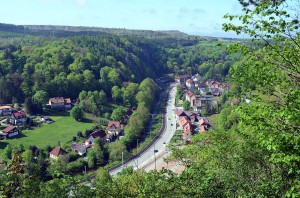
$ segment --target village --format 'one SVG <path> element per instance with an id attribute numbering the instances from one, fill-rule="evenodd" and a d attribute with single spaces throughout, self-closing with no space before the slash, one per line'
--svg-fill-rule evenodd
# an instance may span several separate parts
<path id="1" fill-rule="evenodd" d="M 0 130 L 0 139 L 8 140 L 18 136 L 22 134 L 22 129 L 30 123 L 30 128 L 34 130 L 44 125 L 48 125 L 54 122 L 51 118 L 51 116 L 45 115 L 31 116 L 27 116 L 25 110 L 20 108 L 17 109 L 8 105 L 0 106 L 0 126 L 3 130 Z M 88 149 L 94 147 L 94 142 L 96 138 L 103 140 L 103 142 L 109 143 L 118 139 L 122 139 L 124 136 L 124 124 L 118 121 L 109 120 L 104 124 L 106 127 L 102 129 L 98 127 L 93 129 L 86 129 L 84 135 L 82 132 L 78 132 L 77 136 L 80 136 L 77 138 L 73 137 L 73 140 L 77 143 L 74 143 L 70 146 L 72 151 L 76 152 L 80 156 L 85 157 Z M 50 98 L 48 104 L 45 105 L 47 109 L 51 109 L 51 111 L 58 112 L 66 112 L 70 110 L 76 104 L 72 103 L 70 98 L 56 97 L 54 98 Z M 69 153 L 60 146 L 53 147 L 49 154 L 49 158 L 56 160 L 60 157 Z M 128 109 L 126 113 L 127 120 L 132 115 L 133 111 L 132 109 Z M 86 138 L 82 143 L 78 142 L 79 139 Z"/>
<path id="2" fill-rule="evenodd" d="M 229 89 L 229 84 L 210 80 L 203 83 L 199 74 L 193 75 L 180 75 L 175 78 L 175 84 L 177 87 L 177 91 L 182 89 L 182 97 L 176 99 L 176 107 L 174 110 L 174 117 L 176 120 L 176 134 L 179 134 L 181 144 L 191 144 L 191 136 L 194 134 L 206 132 L 212 127 L 209 118 L 207 117 L 208 109 L 212 109 L 218 105 L 218 97 L 220 96 Z M 76 152 L 80 157 L 85 157 L 88 149 L 93 148 L 95 140 L 98 138 L 104 142 L 109 143 L 124 137 L 124 129 L 125 125 L 119 121 L 108 120 L 104 128 L 96 128 L 92 130 L 86 130 L 86 134 L 80 136 L 86 140 L 77 142 L 73 136 L 74 142 L 67 150 Z M 35 116 L 31 116 L 27 117 L 24 109 L 16 109 L 7 105 L 5 106 L 0 106 L 1 127 L 3 128 L 0 134 L 0 138 L 5 139 L 10 139 L 20 134 L 21 132 L 20 128 L 25 124 L 32 121 Z M 48 104 L 45 105 L 47 109 L 51 109 L 57 111 L 68 111 L 75 105 L 70 98 L 57 97 L 53 98 L 50 98 Z M 67 155 L 69 153 L 59 145 L 53 148 L 49 153 L 49 158 L 56 160 L 61 156 Z M 41 115 L 39 120 L 34 119 L 34 124 L 32 125 L 50 124 L 54 122 L 49 116 L 45 115 Z M 129 119 L 134 110 L 128 109 L 125 116 Z M 186 102 L 188 106 L 184 105 Z"/>
<path id="3" fill-rule="evenodd" d="M 176 76 L 175 79 L 177 90 L 182 90 L 182 98 L 177 98 L 177 103 L 175 111 L 176 125 L 176 130 L 182 135 L 183 143 L 188 144 L 192 142 L 190 137 L 194 134 L 202 133 L 208 131 L 212 127 L 209 119 L 207 116 L 214 108 L 218 108 L 218 99 L 224 92 L 228 91 L 230 87 L 228 83 L 213 81 L 215 80 L 209 80 L 205 82 L 201 82 L 201 77 L 199 74 L 191 75 L 184 75 Z M 186 103 L 186 105 L 183 104 Z"/>

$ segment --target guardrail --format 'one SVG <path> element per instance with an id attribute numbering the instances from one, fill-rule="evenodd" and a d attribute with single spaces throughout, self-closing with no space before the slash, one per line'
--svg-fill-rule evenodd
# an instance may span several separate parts
<path id="1" fill-rule="evenodd" d="M 149 148 L 153 145 L 166 129 L 166 112 L 164 112 L 162 118 L 162 125 L 157 135 L 153 138 L 149 144 L 148 144 L 142 149 L 137 153 L 130 158 L 124 162 L 123 161 L 123 166 L 127 164 L 132 160 L 133 160 L 142 154 Z M 94 175 L 89 176 L 86 178 L 79 181 L 78 183 L 85 182 L 86 182 L 88 178 L 90 180 L 95 179 L 96 175 L 97 174 L 92 174 Z M 110 172 L 122 166 L 122 163 L 120 163 L 108 169 L 109 173 Z M 171 88 L 169 88 L 167 94 L 168 96 L 169 94 L 169 90 L 170 92 Z"/>
<path id="2" fill-rule="evenodd" d="M 157 139 L 161 136 L 164 131 L 165 133 L 166 127 L 166 114 L 164 111 L 162 118 L 162 125 L 159 131 L 156 136 L 152 139 L 150 143 L 148 144 L 134 155 L 124 162 L 114 166 L 108 169 L 109 172 L 114 171 L 116 169 L 117 169 L 123 165 L 124 166 L 130 162 L 130 161 L 135 159 L 145 152 L 146 150 L 152 146 L 153 146 Z M 168 95 L 169 93 L 169 89 L 167 94 Z"/>

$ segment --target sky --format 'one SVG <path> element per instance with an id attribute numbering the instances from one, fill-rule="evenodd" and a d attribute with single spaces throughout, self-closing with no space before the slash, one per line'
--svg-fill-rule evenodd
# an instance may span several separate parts
<path id="1" fill-rule="evenodd" d="M 189 34 L 207 36 L 237 37 L 235 33 L 225 33 L 222 29 L 222 23 L 227 22 L 222 17 L 227 13 L 236 14 L 241 13 L 241 8 L 237 0 L 1 0 L 0 23 L 6 23 L 20 25 L 57 25 L 80 26 L 115 28 L 137 29 L 150 30 L 178 30 Z"/>

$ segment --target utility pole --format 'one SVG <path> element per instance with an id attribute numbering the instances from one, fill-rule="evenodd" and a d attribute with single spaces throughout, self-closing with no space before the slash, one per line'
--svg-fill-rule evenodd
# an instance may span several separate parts
<path id="1" fill-rule="evenodd" d="M 122 151 L 122 169 L 123 167 L 124 157 L 124 153 Z"/>
<path id="2" fill-rule="evenodd" d="M 138 143 L 139 139 L 137 139 L 137 143 L 136 154 L 138 154 Z M 137 157 L 137 170 L 138 168 L 138 155 Z"/>

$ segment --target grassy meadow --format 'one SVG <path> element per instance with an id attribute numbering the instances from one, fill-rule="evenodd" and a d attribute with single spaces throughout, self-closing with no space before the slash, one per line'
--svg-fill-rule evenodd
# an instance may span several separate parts
<path id="1" fill-rule="evenodd" d="M 63 115 L 59 116 L 58 114 L 54 116 L 49 116 L 54 122 L 50 124 L 44 124 L 40 127 L 33 130 L 23 130 L 21 134 L 11 139 L 5 140 L 0 140 L 0 158 L 4 148 L 5 148 L 7 144 L 16 145 L 23 144 L 25 149 L 31 145 L 35 145 L 39 148 L 44 148 L 49 145 L 53 147 L 58 145 L 58 140 L 62 144 L 71 141 L 73 136 L 77 136 L 78 131 L 82 131 L 83 135 L 86 129 L 91 129 L 94 123 L 90 120 L 84 120 L 83 122 L 79 122 L 75 121 L 72 117 Z"/>

